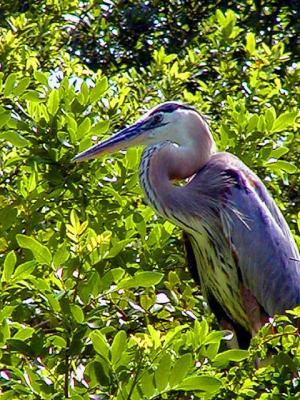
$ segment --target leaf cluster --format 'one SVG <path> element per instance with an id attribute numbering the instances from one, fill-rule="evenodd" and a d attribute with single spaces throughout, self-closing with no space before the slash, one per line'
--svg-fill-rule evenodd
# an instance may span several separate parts
<path id="1" fill-rule="evenodd" d="M 71 161 L 75 154 L 136 119 L 145 110 L 164 100 L 179 100 L 190 103 L 207 115 L 219 149 L 234 153 L 261 177 L 284 213 L 299 244 L 300 219 L 299 208 L 299 84 L 300 70 L 284 43 L 281 25 L 265 40 L 261 33 L 243 22 L 251 17 L 244 10 L 254 10 L 257 2 L 248 1 L 247 6 L 213 9 L 191 1 L 191 9 L 183 8 L 184 2 L 176 2 L 177 12 L 172 14 L 163 2 L 150 4 L 101 2 L 101 7 L 93 3 L 73 0 L 62 2 L 54 0 L 36 3 L 12 1 L 9 8 L 1 4 L 1 11 L 8 17 L 1 23 L 0 62 L 0 202 L 0 340 L 1 344 L 0 369 L 1 396 L 5 399 L 88 399 L 92 397 L 119 399 L 255 399 L 293 398 L 299 390 L 299 339 L 289 318 L 281 317 L 262 331 L 248 351 L 228 350 L 225 345 L 230 336 L 229 332 L 219 331 L 202 295 L 188 273 L 181 241 L 181 233 L 172 224 L 157 217 L 145 203 L 138 182 L 137 172 L 141 149 L 135 149 L 103 159 L 77 165 Z M 100 28 L 105 32 L 103 42 L 89 44 L 102 62 L 103 70 L 93 71 L 82 46 L 87 37 L 96 36 Z M 282 22 L 291 19 L 290 9 L 274 6 L 255 11 L 262 15 L 278 11 Z M 152 33 L 145 60 L 133 57 L 145 45 L 145 36 L 150 29 Z M 120 24 L 127 33 L 121 47 L 115 25 L 107 16 Z M 158 32 L 165 26 L 173 27 L 165 37 Z M 143 28 L 131 35 L 129 23 Z M 145 13 L 139 16 L 134 8 L 145 7 Z M 270 351 L 270 365 L 261 366 Z M 262 361 L 260 368 L 254 368 L 258 358 Z M 108 49 L 113 53 L 114 61 L 107 56 Z M 202 17 L 194 21 L 198 11 Z"/>

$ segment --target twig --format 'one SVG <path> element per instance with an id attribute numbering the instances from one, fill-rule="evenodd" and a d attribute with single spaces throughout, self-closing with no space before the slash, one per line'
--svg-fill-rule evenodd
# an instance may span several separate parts
<path id="1" fill-rule="evenodd" d="M 65 362 L 65 366 L 64 383 L 64 394 L 65 398 L 69 398 L 69 364 L 70 362 L 69 357 L 69 353 L 70 341 L 69 337 L 67 337 L 66 344 Z"/>

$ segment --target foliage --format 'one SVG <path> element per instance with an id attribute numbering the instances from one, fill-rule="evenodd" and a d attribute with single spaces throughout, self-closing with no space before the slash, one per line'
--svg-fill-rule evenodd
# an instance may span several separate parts
<path id="1" fill-rule="evenodd" d="M 76 165 L 71 161 L 74 155 L 139 116 L 144 105 L 147 109 L 163 100 L 178 99 L 191 103 L 208 115 L 219 148 L 234 153 L 260 175 L 282 209 L 299 244 L 300 219 L 299 208 L 299 85 L 300 69 L 284 46 L 282 30 L 272 32 L 272 42 L 263 39 L 260 33 L 243 25 L 246 15 L 232 1 L 232 9 L 212 11 L 212 7 L 204 8 L 191 39 L 188 31 L 180 29 L 185 44 L 176 55 L 174 30 L 169 37 L 174 47 L 170 47 L 153 31 L 153 46 L 148 48 L 147 60 L 138 58 L 138 69 L 128 58 L 114 64 L 114 70 L 90 71 L 86 55 L 81 61 L 74 55 L 83 42 L 74 42 L 70 52 L 70 16 L 82 19 L 82 11 L 88 16 L 87 35 L 93 35 L 99 28 L 99 9 L 91 3 L 89 11 L 81 9 L 88 3 L 71 0 L 63 2 L 45 0 L 37 4 L 13 2 L 10 10 L 2 6 L 7 20 L 1 24 L 0 59 L 1 67 L 0 84 L 1 208 L 0 213 L 1 291 L 0 295 L 1 387 L 3 399 L 58 399 L 63 398 L 88 399 L 92 396 L 103 399 L 203 398 L 208 399 L 270 399 L 293 398 L 299 390 L 300 353 L 298 335 L 286 316 L 265 327 L 255 339 L 249 351 L 228 350 L 225 345 L 229 333 L 218 330 L 197 286 L 192 282 L 186 269 L 179 231 L 171 224 L 158 218 L 144 202 L 137 178 L 140 149 L 93 162 Z M 124 6 L 116 2 L 114 11 L 121 22 L 131 3 Z M 257 358 L 264 360 L 272 348 L 273 354 L 268 365 L 255 368 Z M 284 21 L 291 16 L 284 6 L 280 11 Z M 107 56 L 101 65 L 111 66 L 113 62 Z M 111 51 L 119 51 L 118 43 L 112 42 Z M 254 8 L 257 2 L 247 1 L 248 6 Z M 161 27 L 164 14 L 162 9 L 159 14 Z M 129 40 L 132 52 L 136 49 Z M 94 52 L 101 47 L 93 45 Z M 107 29 L 114 25 L 108 22 Z"/>
<path id="2" fill-rule="evenodd" d="M 235 11 L 238 18 L 235 23 L 243 32 L 256 31 L 256 41 L 271 46 L 274 41 L 282 41 L 294 62 L 299 62 L 299 6 L 297 0 L 265 0 L 247 1 L 223 0 L 199 2 L 194 0 L 179 0 L 170 2 L 164 1 L 127 0 L 103 1 L 86 0 L 42 1 L 29 1 L 11 0 L 0 5 L 0 15 L 18 16 L 23 13 L 24 18 L 15 32 L 25 32 L 30 41 L 26 43 L 26 53 L 30 47 L 39 54 L 39 62 L 43 65 L 48 63 L 51 55 L 47 54 L 47 49 L 55 50 L 68 49 L 70 54 L 80 56 L 84 63 L 95 71 L 100 68 L 106 73 L 134 66 L 139 69 L 150 64 L 153 52 L 163 46 L 168 53 L 176 53 L 179 57 L 184 56 L 186 48 L 197 46 L 200 37 L 204 42 L 206 38 L 202 31 L 203 21 L 208 20 L 218 7 L 223 13 L 228 9 Z M 34 20 L 37 15 L 41 24 L 26 24 L 26 19 Z M 11 27 L 10 20 L 0 19 L 0 26 Z M 213 23 L 209 26 L 214 29 Z M 239 59 L 239 54 L 234 55 Z M 55 42 L 51 40 L 55 36 Z M 46 34 L 50 31 L 51 35 Z"/>

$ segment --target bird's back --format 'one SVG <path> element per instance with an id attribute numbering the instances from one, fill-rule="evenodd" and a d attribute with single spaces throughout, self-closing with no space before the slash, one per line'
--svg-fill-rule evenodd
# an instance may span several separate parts
<path id="1" fill-rule="evenodd" d="M 186 198 L 190 205 L 188 214 L 193 214 L 209 233 L 214 249 L 220 268 L 225 268 L 225 273 L 219 275 L 221 282 L 216 282 L 216 271 L 210 271 L 205 262 L 201 268 L 201 239 L 192 238 L 194 232 L 190 231 L 192 245 L 198 256 L 198 267 L 203 283 L 209 286 L 206 290 L 217 292 L 219 303 L 221 298 L 222 305 L 238 322 L 242 322 L 238 315 L 234 316 L 233 303 L 228 311 L 228 297 L 217 291 L 228 286 L 244 286 L 248 289 L 268 315 L 282 313 L 286 310 L 300 304 L 300 260 L 299 253 L 287 224 L 279 209 L 258 177 L 236 157 L 228 153 L 215 153 L 209 161 L 195 176 L 186 187 Z M 238 288 L 234 287 L 230 289 L 238 296 Z M 205 274 L 210 275 L 210 279 L 205 279 Z"/>

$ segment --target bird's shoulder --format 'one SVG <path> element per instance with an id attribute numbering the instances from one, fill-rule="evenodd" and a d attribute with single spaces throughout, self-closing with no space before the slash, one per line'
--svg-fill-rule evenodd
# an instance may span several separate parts
<path id="1" fill-rule="evenodd" d="M 193 184 L 206 190 L 207 194 L 211 191 L 215 194 L 225 194 L 230 188 L 234 187 L 247 192 L 254 190 L 260 192 L 263 186 L 264 186 L 258 176 L 237 157 L 227 152 L 214 153 L 207 163 L 198 171 L 193 180 Z M 265 193 L 261 193 L 262 197 Z"/>
<path id="2" fill-rule="evenodd" d="M 258 176 L 237 157 L 229 153 L 224 152 L 214 154 L 203 168 L 198 171 L 190 185 L 193 192 L 198 191 L 200 196 L 208 199 L 213 204 L 217 204 L 217 208 L 221 210 L 225 207 L 234 205 L 236 209 L 243 209 L 246 203 L 251 204 L 252 209 L 255 204 L 257 208 L 262 215 L 266 213 L 271 215 L 274 222 L 287 237 L 291 236 L 289 228 L 281 212 L 270 194 L 264 184 Z"/>

